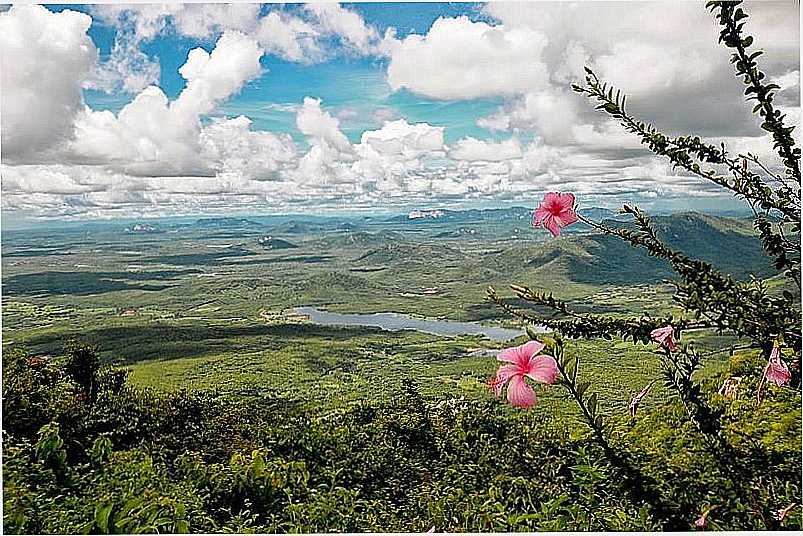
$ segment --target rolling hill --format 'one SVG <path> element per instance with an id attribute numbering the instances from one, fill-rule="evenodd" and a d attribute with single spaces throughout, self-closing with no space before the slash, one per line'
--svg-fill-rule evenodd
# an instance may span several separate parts
<path id="1" fill-rule="evenodd" d="M 465 259 L 465 254 L 455 248 L 439 244 L 419 244 L 399 243 L 393 242 L 369 251 L 356 259 L 356 263 L 377 265 L 407 262 L 432 262 L 436 260 L 443 261 L 457 261 Z"/>
<path id="2" fill-rule="evenodd" d="M 397 232 L 384 230 L 378 232 L 352 231 L 328 234 L 323 238 L 314 243 L 327 248 L 336 248 L 341 247 L 345 248 L 362 247 L 375 248 L 375 247 L 393 243 L 397 243 L 404 240 L 403 234 Z"/>
<path id="3" fill-rule="evenodd" d="M 644 250 L 635 248 L 616 237 L 595 233 L 563 237 L 537 245 L 519 246 L 507 249 L 497 255 L 494 269 L 503 274 L 537 280 L 547 276 L 549 280 L 560 278 L 577 283 L 598 284 L 633 284 L 656 283 L 675 275 L 666 261 L 648 256 Z M 708 216 L 695 213 L 683 213 L 653 219 L 658 235 L 673 248 L 688 255 L 711 263 L 721 270 L 739 279 L 746 279 L 752 274 L 761 277 L 770 277 L 776 274 L 757 237 L 750 233 L 749 225 L 743 220 Z M 630 225 L 617 221 L 615 225 Z"/>
<path id="4" fill-rule="evenodd" d="M 283 239 L 270 236 L 263 236 L 258 239 L 258 244 L 265 249 L 271 250 L 286 249 L 293 249 L 298 247 L 297 245 L 288 241 Z"/>

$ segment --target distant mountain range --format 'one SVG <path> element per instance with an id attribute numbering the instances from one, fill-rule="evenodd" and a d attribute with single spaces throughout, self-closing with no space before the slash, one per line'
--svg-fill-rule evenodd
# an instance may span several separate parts
<path id="1" fill-rule="evenodd" d="M 373 217 L 358 214 L 352 217 L 311 215 L 235 217 L 213 217 L 199 218 L 192 222 L 172 222 L 134 223 L 124 230 L 130 233 L 141 233 L 162 232 L 168 229 L 207 229 L 211 230 L 268 229 L 274 235 L 310 234 L 329 230 L 348 231 L 355 233 L 367 230 L 366 226 L 375 229 L 383 223 L 393 224 L 397 229 L 399 225 L 409 225 L 414 228 L 423 229 L 429 226 L 447 224 L 458 224 L 475 225 L 483 223 L 494 223 L 529 224 L 533 216 L 534 208 L 517 206 L 505 208 L 453 210 L 445 209 L 416 209 L 408 213 L 393 216 Z M 627 221 L 631 218 L 610 209 L 598 207 L 581 208 L 578 212 L 585 217 L 597 221 L 606 220 Z M 580 223 L 565 230 L 569 233 L 589 229 L 584 224 Z M 454 230 L 453 235 L 469 235 L 471 227 L 465 232 Z M 722 218 L 723 215 L 711 216 L 705 215 L 710 218 Z"/>
<path id="2" fill-rule="evenodd" d="M 257 222 L 243 218 L 221 217 L 216 217 L 214 218 L 200 218 L 194 223 L 194 227 L 212 228 L 248 227 L 262 227 L 263 225 Z"/>
<path id="3" fill-rule="evenodd" d="M 409 213 L 390 217 L 387 221 L 400 223 L 405 222 L 413 224 L 424 224 L 453 223 L 519 221 L 528 222 L 533 218 L 534 208 L 518 207 L 491 209 L 443 210 L 414 210 Z M 614 218 L 619 219 L 623 217 L 616 211 L 598 207 L 582 208 L 578 211 L 584 216 L 593 219 Z"/>
<path id="4" fill-rule="evenodd" d="M 592 232 L 548 241 L 537 246 L 526 245 L 508 249 L 499 257 L 498 270 L 515 271 L 524 263 L 527 267 L 524 272 L 536 271 L 550 277 L 558 275 L 579 283 L 608 283 L 617 284 L 652 283 L 676 276 L 666 261 L 648 256 L 644 249 L 632 247 L 617 237 Z M 653 218 L 653 223 L 660 238 L 671 247 L 692 257 L 709 262 L 719 269 L 739 279 L 745 279 L 751 274 L 761 277 L 769 277 L 777 274 L 754 233 L 748 220 L 734 219 L 691 213 L 683 213 Z M 620 221 L 617 225 L 630 225 Z"/>
<path id="5" fill-rule="evenodd" d="M 390 222 L 408 222 L 412 224 L 423 224 L 469 222 L 507 221 L 514 220 L 525 220 L 532 217 L 532 210 L 522 207 L 513 207 L 501 209 L 479 209 L 457 210 L 414 210 L 409 213 L 391 217 L 386 220 Z M 425 216 L 410 217 L 418 214 L 424 214 Z"/>

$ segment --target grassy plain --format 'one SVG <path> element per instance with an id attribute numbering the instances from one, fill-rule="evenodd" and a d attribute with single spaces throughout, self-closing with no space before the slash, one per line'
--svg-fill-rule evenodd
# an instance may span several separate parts
<path id="1" fill-rule="evenodd" d="M 12 232 L 3 235 L 3 345 L 22 345 L 35 355 L 59 355 L 63 341 L 72 335 L 98 346 L 107 362 L 131 369 L 134 384 L 165 390 L 206 389 L 232 396 L 272 396 L 309 404 L 337 405 L 367 399 L 392 400 L 405 379 L 415 379 L 425 397 L 488 397 L 484 383 L 497 366 L 490 350 L 504 344 L 473 336 L 444 337 L 412 332 L 386 332 L 375 328 L 314 326 L 292 314 L 293 306 L 311 305 L 339 312 L 362 313 L 391 311 L 435 318 L 516 326 L 483 299 L 486 287 L 520 283 L 551 290 L 577 307 L 621 315 L 644 311 L 662 315 L 673 311 L 667 266 L 610 239 L 579 227 L 554 242 L 529 227 L 525 209 L 451 214 L 442 221 L 399 218 L 313 218 L 309 217 L 205 219 L 187 223 L 156 222 L 150 233 L 129 232 L 123 224 L 69 225 L 60 230 Z M 764 276 L 772 274 L 758 242 L 742 220 L 681 213 L 657 221 L 667 239 L 690 253 L 716 262 L 743 278 L 749 271 Z M 575 345 L 589 373 L 605 377 L 611 406 L 621 410 L 631 394 L 655 375 L 656 359 L 646 348 L 605 341 Z M 739 256 L 721 254 L 727 249 Z"/>

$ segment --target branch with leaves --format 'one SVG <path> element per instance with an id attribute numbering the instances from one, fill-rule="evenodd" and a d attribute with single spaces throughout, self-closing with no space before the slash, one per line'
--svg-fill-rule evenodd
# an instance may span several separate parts
<path id="1" fill-rule="evenodd" d="M 676 289 L 675 300 L 688 313 L 697 319 L 704 318 L 707 324 L 721 333 L 731 332 L 740 337 L 748 337 L 756 343 L 765 344 L 769 340 L 783 334 L 789 344 L 799 350 L 801 342 L 799 321 L 800 315 L 793 295 L 788 291 L 780 297 L 771 296 L 761 281 L 740 282 L 714 268 L 710 263 L 691 258 L 681 252 L 673 250 L 659 238 L 649 218 L 639 209 L 625 205 L 620 212 L 633 216 L 635 228 L 613 227 L 580 217 L 581 220 L 604 233 L 619 237 L 634 246 L 644 248 L 649 255 L 667 260 L 681 279 L 672 283 Z"/>
<path id="2" fill-rule="evenodd" d="M 549 192 L 535 212 L 532 224 L 559 236 L 561 228 L 581 220 L 601 233 L 619 238 L 634 247 L 644 249 L 649 256 L 665 260 L 678 276 L 671 284 L 675 287 L 674 301 L 683 309 L 681 318 L 641 315 L 627 318 L 577 311 L 564 301 L 524 285 L 510 285 L 516 297 L 532 308 L 521 309 L 489 287 L 488 298 L 509 314 L 529 324 L 544 326 L 553 333 L 544 340 L 555 360 L 554 376 L 568 391 L 597 442 L 611 462 L 632 477 L 640 472 L 610 443 L 594 392 L 588 396 L 589 382 L 578 381 L 579 358 L 565 357 L 562 338 L 618 338 L 644 344 L 659 343 L 658 353 L 666 386 L 680 399 L 689 420 L 700 433 L 717 461 L 717 470 L 730 480 L 722 500 L 739 502 L 743 496 L 768 527 L 773 526 L 760 502 L 750 495 L 742 480 L 749 477 L 739 465 L 738 455 L 723 431 L 723 410 L 713 408 L 694 377 L 705 356 L 690 344 L 676 345 L 676 340 L 685 330 L 702 329 L 735 336 L 768 357 L 759 388 L 759 399 L 766 384 L 800 386 L 801 327 L 799 299 L 787 289 L 772 294 L 763 280 L 740 281 L 716 269 L 711 263 L 701 261 L 671 247 L 659 236 L 649 217 L 637 208 L 625 205 L 620 212 L 633 218 L 629 223 L 594 222 L 576 213 L 574 194 Z M 755 61 L 762 53 L 748 51 L 754 39 L 743 35 L 746 15 L 737 2 L 713 1 L 708 4 L 722 27 L 720 42 L 735 50 L 732 59 L 749 100 L 757 101 L 752 111 L 763 119 L 762 128 L 773 134 L 774 148 L 784 165 L 780 173 L 751 153 L 731 155 L 724 144 L 713 145 L 696 136 L 668 136 L 628 114 L 625 95 L 599 79 L 591 69 L 586 68 L 586 86 L 572 85 L 573 89 L 597 102 L 597 108 L 620 122 L 627 131 L 636 135 L 653 154 L 667 158 L 673 166 L 724 188 L 748 203 L 754 215 L 754 224 L 763 247 L 777 269 L 800 289 L 800 154 L 783 114 L 772 104 L 778 85 L 764 83 L 765 76 Z M 517 365 L 520 376 L 513 393 L 509 388 L 508 397 L 515 406 L 528 407 L 535 402 L 534 394 L 529 397 L 523 377 L 540 378 L 530 356 Z M 514 355 L 528 345 L 544 346 L 529 328 L 530 343 L 503 351 L 499 356 Z M 631 414 L 634 418 L 640 401 L 649 392 L 654 380 L 631 399 Z M 499 396 L 499 381 L 507 381 L 510 370 L 502 366 L 493 385 Z M 726 510 L 726 504 L 709 507 L 695 523 L 702 528 L 712 509 Z M 796 373 L 791 373 L 782 356 L 781 345 L 790 351 Z M 650 495 L 657 506 L 665 504 L 660 495 Z M 671 520 L 671 510 L 662 511 Z M 641 491 L 651 493 L 649 484 Z"/>
<path id="3" fill-rule="evenodd" d="M 800 218 L 800 209 L 799 198 L 795 196 L 792 188 L 773 189 L 757 174 L 744 167 L 741 162 L 744 157 L 730 157 L 723 143 L 720 147 L 707 144 L 696 136 L 670 137 L 658 131 L 652 124 L 638 120 L 627 113 L 626 106 L 626 96 L 612 86 L 600 80 L 590 68 L 586 67 L 586 86 L 572 85 L 573 91 L 587 95 L 600 103 L 595 108 L 605 112 L 621 123 L 625 130 L 640 137 L 641 143 L 645 145 L 656 155 L 667 157 L 675 168 L 680 168 L 692 174 L 730 190 L 738 197 L 746 200 L 757 210 L 778 210 L 791 220 Z M 705 164 L 725 166 L 730 172 L 730 176 L 723 174 L 712 168 L 704 169 Z"/>
<path id="4" fill-rule="evenodd" d="M 650 333 L 661 326 L 672 324 L 680 331 L 713 327 L 705 322 L 690 322 L 684 319 L 656 318 L 646 315 L 635 317 L 620 317 L 591 313 L 580 313 L 572 310 L 567 303 L 554 297 L 551 293 L 543 293 L 521 285 L 509 285 L 518 298 L 532 304 L 553 310 L 553 316 L 539 315 L 530 310 L 517 309 L 499 295 L 492 286 L 487 289 L 488 299 L 510 314 L 529 324 L 545 327 L 570 339 L 587 338 L 600 338 L 611 340 L 615 337 L 637 343 L 647 343 L 651 341 Z"/>
<path id="5" fill-rule="evenodd" d="M 753 36 L 743 36 L 743 30 L 748 16 L 740 6 L 741 2 L 716 0 L 708 2 L 707 6 L 715 15 L 722 28 L 719 37 L 719 42 L 734 50 L 731 60 L 735 67 L 737 77 L 741 76 L 746 87 L 747 101 L 755 99 L 756 103 L 752 111 L 759 114 L 764 120 L 760 127 L 773 135 L 774 147 L 782 159 L 788 173 L 799 185 L 801 180 L 800 168 L 799 164 L 801 152 L 796 146 L 792 133 L 795 127 L 786 125 L 784 121 L 786 116 L 774 107 L 773 102 L 775 93 L 780 87 L 773 83 L 765 84 L 766 74 L 759 69 L 756 59 L 763 54 L 761 50 L 749 53 L 747 49 L 754 43 Z"/>

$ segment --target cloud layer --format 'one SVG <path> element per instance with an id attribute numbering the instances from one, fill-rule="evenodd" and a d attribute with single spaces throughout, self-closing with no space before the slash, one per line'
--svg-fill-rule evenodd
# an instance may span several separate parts
<path id="1" fill-rule="evenodd" d="M 717 26 L 699 5 L 687 3 L 552 3 L 489 3 L 481 20 L 464 16 L 437 18 L 425 33 L 398 37 L 395 28 L 380 29 L 368 24 L 358 12 L 333 4 L 314 4 L 302 8 L 262 10 L 253 4 L 102 5 L 93 8 L 92 16 L 68 10 L 57 13 L 36 5 L 15 6 L 0 15 L 0 49 L 2 53 L 2 209 L 46 216 L 97 216 L 239 210 L 274 210 L 294 206 L 359 206 L 481 200 L 527 200 L 545 190 L 570 190 L 595 200 L 721 195 L 716 188 L 670 169 L 568 87 L 581 78 L 584 64 L 628 92 L 632 111 L 671 132 L 693 132 L 771 157 L 771 143 L 757 128 L 733 75 L 726 51 L 716 45 Z M 341 124 L 354 112 L 329 108 L 311 86 L 308 98 L 283 108 L 295 114 L 295 125 L 303 143 L 284 133 L 256 129 L 250 116 L 220 116 L 218 107 L 236 98 L 245 85 L 266 75 L 261 62 L 267 55 L 310 67 L 337 57 L 374 58 L 377 68 L 385 69 L 389 90 L 429 101 L 457 102 L 492 98 L 502 102 L 494 112 L 474 119 L 489 135 L 445 143 L 448 126 L 411 121 L 383 102 L 356 142 L 346 137 Z M 793 116 L 799 115 L 798 33 L 796 11 L 785 2 L 750 5 L 750 30 L 767 50 L 767 70 L 782 88 L 777 101 Z M 172 101 L 159 85 L 160 59 L 143 53 L 143 45 L 171 33 L 211 43 L 191 50 L 178 71 L 185 86 Z M 130 101 L 116 113 L 91 109 L 82 97 L 85 88 L 131 93 Z M 94 19 L 117 29 L 110 55 L 102 59 L 87 32 Z"/>

